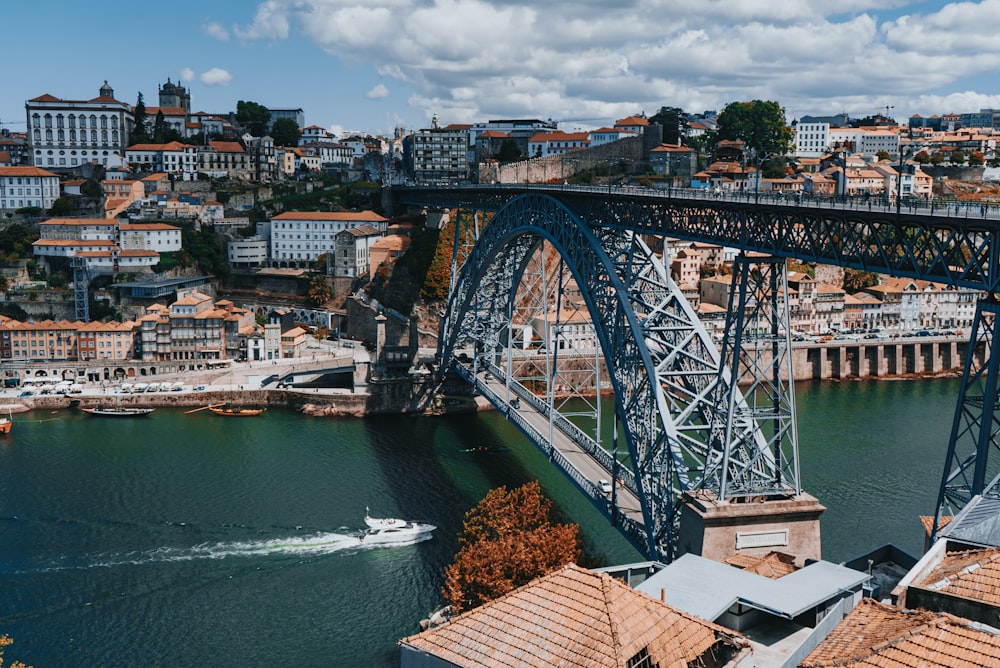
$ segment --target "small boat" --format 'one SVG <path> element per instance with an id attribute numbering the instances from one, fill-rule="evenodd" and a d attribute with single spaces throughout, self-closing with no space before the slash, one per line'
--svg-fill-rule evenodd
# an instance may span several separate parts
<path id="1" fill-rule="evenodd" d="M 132 407 L 116 406 L 106 406 L 101 405 L 94 407 L 79 407 L 79 410 L 94 416 L 103 417 L 139 417 L 148 415 L 156 410 L 155 408 Z"/>
<path id="2" fill-rule="evenodd" d="M 218 405 L 206 407 L 214 414 L 229 417 L 249 417 L 258 416 L 266 410 L 266 407 L 246 407 L 234 405 Z"/>
<path id="3" fill-rule="evenodd" d="M 465 448 L 458 451 L 462 453 L 496 453 L 509 451 L 510 447 L 489 445 L 482 444 L 484 445 L 478 445 L 471 448 Z"/>
<path id="4" fill-rule="evenodd" d="M 365 522 L 368 528 L 361 533 L 359 540 L 362 544 L 377 544 L 410 543 L 429 539 L 436 526 L 421 522 L 410 521 L 394 518 L 374 518 L 369 516 L 366 511 Z"/>
<path id="5" fill-rule="evenodd" d="M 10 409 L 8 409 L 8 417 L 0 417 L 0 434 L 8 434 L 12 431 L 13 421 L 12 414 Z"/>

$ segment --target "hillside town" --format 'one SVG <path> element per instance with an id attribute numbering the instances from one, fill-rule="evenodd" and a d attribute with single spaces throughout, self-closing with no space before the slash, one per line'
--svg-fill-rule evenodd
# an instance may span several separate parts
<path id="1" fill-rule="evenodd" d="M 266 318 L 236 316 L 237 312 L 263 315 L 273 306 L 290 306 L 303 320 L 279 319 L 293 341 L 310 332 L 349 331 L 343 300 L 364 294 L 378 271 L 386 273 L 412 242 L 413 220 L 392 221 L 373 210 L 296 210 L 273 198 L 276 192 L 312 193 L 345 183 L 361 189 L 396 184 L 456 184 L 480 182 L 610 183 L 660 189 L 687 188 L 719 193 L 754 193 L 785 198 L 834 198 L 865 203 L 952 202 L 986 208 L 994 199 L 1000 109 L 914 117 L 903 126 L 880 114 L 856 122 L 845 115 L 792 120 L 789 151 L 776 174 L 738 140 L 710 140 L 718 129 L 718 113 L 684 114 L 666 107 L 650 119 L 641 113 L 597 129 L 568 132 L 552 120 L 514 119 L 442 125 L 435 116 L 427 128 L 383 138 L 359 134 L 339 136 L 306 122 L 302 108 L 270 109 L 242 100 L 237 111 L 195 112 L 186 87 L 170 81 L 158 86 L 158 106 L 121 102 L 106 80 L 91 99 L 69 99 L 46 93 L 26 101 L 27 132 L 3 131 L 0 140 L 0 206 L 8 225 L 27 222 L 34 235 L 29 254 L 4 259 L 4 305 L 22 307 L 22 318 L 3 312 L 0 359 L 26 361 L 108 359 L 268 359 L 292 356 L 301 345 L 279 345 L 264 332 Z M 800 266 L 789 274 L 789 311 L 797 341 L 958 333 L 972 325 L 976 293 L 947 285 Z M 213 276 L 197 282 L 198 268 L 180 269 L 169 259 L 183 250 L 183 227 L 209 231 L 224 247 L 228 267 L 257 285 L 282 282 L 294 294 L 294 278 L 319 276 L 331 292 L 323 304 L 212 301 L 204 295 L 227 290 Z M 721 333 L 728 303 L 732 249 L 671 239 L 664 250 L 670 273 L 709 328 Z M 141 322 L 168 314 L 186 299 L 197 299 L 198 344 L 164 350 L 143 339 Z M 84 349 L 79 344 L 96 325 L 81 318 L 80 299 L 95 277 L 106 277 L 99 295 L 120 319 L 100 326 L 115 328 L 121 338 L 113 348 Z M 61 271 L 76 292 L 74 318 L 69 317 L 69 290 L 53 290 L 53 279 Z"/>
<path id="2" fill-rule="evenodd" d="M 497 119 L 468 124 L 444 124 L 435 116 L 427 128 L 384 136 L 334 133 L 307 123 L 303 108 L 269 108 L 241 100 L 235 110 L 196 111 L 187 89 L 169 80 L 157 87 L 157 106 L 121 101 L 106 80 L 92 99 L 73 99 L 45 93 L 25 101 L 26 132 L 2 131 L 0 138 L 0 359 L 9 395 L 30 398 L 36 369 L 80 365 L 73 380 L 118 393 L 140 373 L 186 374 L 244 363 L 264 388 L 263 370 L 282 361 L 316 360 L 317 342 L 346 342 L 373 352 L 369 381 L 391 377 L 417 386 L 427 374 L 439 311 L 423 297 L 406 302 L 388 287 L 397 269 L 413 295 L 420 287 L 404 264 L 420 246 L 426 271 L 437 246 L 451 250 L 449 210 L 396 216 L 379 205 L 382 188 L 487 184 L 593 185 L 720 196 L 753 194 L 786 202 L 829 199 L 866 207 L 963 207 L 964 215 L 985 217 L 1000 205 L 1000 109 L 913 117 L 901 125 L 881 113 L 856 121 L 844 116 L 794 118 L 782 130 L 787 150 L 763 151 L 720 135 L 720 113 L 689 114 L 667 107 L 648 117 L 642 112 L 591 131 L 561 128 L 553 119 Z M 880 593 L 872 583 L 872 564 L 831 564 L 812 553 L 785 554 L 771 531 L 725 538 L 760 542 L 751 551 L 711 558 L 688 554 L 670 564 L 647 563 L 597 571 L 568 565 L 462 615 L 400 641 L 403 666 L 485 665 L 484 654 L 518 666 L 526 647 L 537 652 L 535 665 L 588 665 L 564 662 L 573 652 L 608 651 L 607 666 L 836 666 L 865 650 L 878 658 L 899 650 L 919 656 L 928 647 L 958 657 L 954 665 L 1000 664 L 994 624 L 998 603 L 989 586 L 999 549 L 970 549 L 960 536 L 939 542 L 920 561 L 889 555 L 901 571 Z M 801 349 L 837 341 L 873 342 L 918 337 L 959 340 L 973 325 L 979 292 L 950 285 L 791 262 L 787 274 L 791 336 Z M 734 248 L 667 238 L 658 250 L 664 266 L 714 338 L 721 342 L 731 301 Z M 525 342 L 557 336 L 541 318 L 525 324 Z M 596 334 L 586 321 L 576 333 L 580 349 L 596 349 Z M 420 236 L 429 231 L 441 237 L 425 247 Z M 962 515 L 953 526 L 968 528 L 974 520 Z M 904 613 L 907 604 L 935 612 Z"/>

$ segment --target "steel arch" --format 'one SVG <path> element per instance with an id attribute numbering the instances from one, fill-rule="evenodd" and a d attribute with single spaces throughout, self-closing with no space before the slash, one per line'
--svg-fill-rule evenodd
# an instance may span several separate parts
<path id="1" fill-rule="evenodd" d="M 497 212 L 472 249 L 455 284 L 442 330 L 441 369 L 446 372 L 459 343 L 472 340 L 488 363 L 497 364 L 508 342 L 506 329 L 517 286 L 530 254 L 544 239 L 560 254 L 577 283 L 593 322 L 614 391 L 616 412 L 622 425 L 642 510 L 647 555 L 669 560 L 673 557 L 681 492 L 703 485 L 709 431 L 714 412 L 713 394 L 720 377 L 718 351 L 686 299 L 668 277 L 660 262 L 636 234 L 612 227 L 592 228 L 556 199 L 540 194 L 527 194 L 513 200 Z"/>

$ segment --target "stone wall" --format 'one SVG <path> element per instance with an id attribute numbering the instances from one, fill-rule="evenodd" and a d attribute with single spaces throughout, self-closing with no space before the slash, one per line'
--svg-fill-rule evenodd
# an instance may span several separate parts
<path id="1" fill-rule="evenodd" d="M 612 174 L 621 169 L 620 162 L 624 160 L 630 162 L 644 159 L 642 139 L 637 137 L 624 139 L 587 149 L 576 150 L 563 155 L 540 157 L 499 165 L 494 168 L 480 165 L 480 183 L 559 183 L 580 172 L 594 169 L 606 170 L 610 162 Z M 491 176 L 495 175 L 495 181 L 484 181 L 484 173 Z"/>

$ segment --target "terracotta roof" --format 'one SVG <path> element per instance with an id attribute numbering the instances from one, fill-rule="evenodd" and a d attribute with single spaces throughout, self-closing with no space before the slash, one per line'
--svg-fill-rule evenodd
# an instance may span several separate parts
<path id="1" fill-rule="evenodd" d="M 163 223 L 126 223 L 120 225 L 119 228 L 122 231 L 180 231 L 181 228 L 171 225 Z"/>
<path id="2" fill-rule="evenodd" d="M 649 665 L 672 666 L 690 665 L 712 648 L 722 644 L 738 649 L 745 646 L 737 635 L 721 627 L 679 611 L 631 588 L 606 574 L 596 573 L 571 564 L 534 581 L 500 598 L 454 618 L 442 625 L 400 641 L 400 645 L 433 656 L 454 666 L 551 666 L 599 668 L 623 667 L 643 651 L 648 654 Z"/>
<path id="3" fill-rule="evenodd" d="M 54 218 L 39 222 L 40 226 L 46 225 L 77 226 L 99 225 L 106 226 L 113 226 L 117 224 L 117 221 L 100 218 L 83 218 L 79 219 L 59 218 Z"/>
<path id="4" fill-rule="evenodd" d="M 0 168 L 0 177 L 23 177 L 27 176 L 32 177 L 36 176 L 43 177 L 58 177 L 53 173 L 43 169 L 35 167 L 17 166 L 5 166 Z"/>
<path id="5" fill-rule="evenodd" d="M 153 143 L 141 144 L 137 144 L 127 147 L 125 151 L 182 151 L 189 148 L 194 148 L 194 146 L 176 141 L 171 141 L 173 142 L 158 144 Z"/>
<path id="6" fill-rule="evenodd" d="M 624 126 L 648 126 L 649 124 L 647 119 L 637 116 L 631 116 L 620 120 L 615 123 L 615 127 Z"/>
<path id="7" fill-rule="evenodd" d="M 945 593 L 954 596 L 985 603 L 995 606 L 1000 606 L 1000 547 L 987 549 L 948 553 L 938 566 L 921 582 L 916 586 Z"/>
<path id="8" fill-rule="evenodd" d="M 737 554 L 726 559 L 725 563 L 752 573 L 773 579 L 778 579 L 797 570 L 794 556 L 776 551 L 772 551 L 762 556 L 755 556 L 747 554 Z"/>
<path id="9" fill-rule="evenodd" d="M 943 613 L 903 610 L 866 598 L 800 664 L 800 668 L 818 668 L 832 666 L 876 668 L 992 667 L 1000 664 L 1000 636 L 972 627 L 968 621 Z"/>
<path id="10" fill-rule="evenodd" d="M 373 211 L 368 210 L 360 212 L 286 212 L 273 217 L 272 220 L 300 220 L 337 221 L 354 222 L 358 221 L 367 222 L 386 222 L 387 220 Z"/>
<path id="11" fill-rule="evenodd" d="M 223 152 L 240 153 L 245 153 L 243 146 L 239 142 L 225 141 L 210 141 L 209 145 L 217 151 Z"/>
<path id="12" fill-rule="evenodd" d="M 924 529 L 925 534 L 929 535 L 933 528 L 934 516 L 920 516 L 919 519 Z M 939 530 L 945 527 L 952 520 L 953 516 L 942 516 Z"/>

